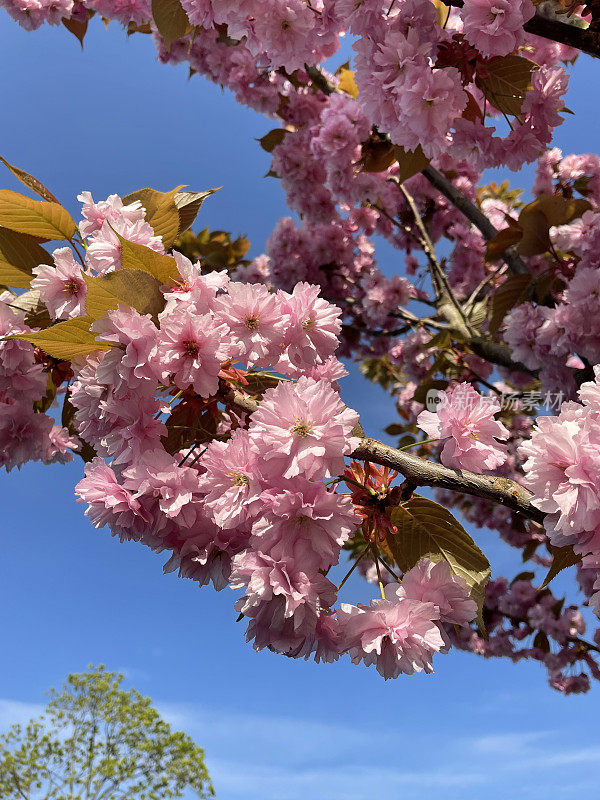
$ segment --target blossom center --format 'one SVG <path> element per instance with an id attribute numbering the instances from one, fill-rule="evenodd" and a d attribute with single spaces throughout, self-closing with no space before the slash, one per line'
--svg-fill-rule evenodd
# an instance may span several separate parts
<path id="1" fill-rule="evenodd" d="M 310 315 L 309 317 L 302 322 L 302 327 L 305 329 L 312 328 L 314 325 L 316 320 L 315 319 L 313 315 Z"/>
<path id="2" fill-rule="evenodd" d="M 245 319 L 245 326 L 250 330 L 254 330 L 258 329 L 259 325 L 259 315 L 253 315 L 255 316 L 250 316 Z"/>
<path id="3" fill-rule="evenodd" d="M 196 357 L 199 351 L 199 346 L 197 342 L 193 340 L 187 340 L 183 342 L 183 349 L 186 355 Z"/>
<path id="4" fill-rule="evenodd" d="M 236 486 L 245 486 L 249 485 L 249 481 L 248 477 L 244 474 L 240 472 L 234 472 L 229 475 L 230 479 L 231 477 L 232 483 Z"/>
<path id="5" fill-rule="evenodd" d="M 406 631 L 404 626 L 396 626 L 390 627 L 389 632 L 389 637 L 393 643 L 396 643 L 402 641 L 406 638 Z"/>
<path id="6" fill-rule="evenodd" d="M 64 291 L 68 294 L 74 295 L 78 294 L 80 289 L 80 285 L 78 281 L 74 278 L 72 278 L 63 282 Z"/>
<path id="7" fill-rule="evenodd" d="M 304 438 L 309 435 L 313 428 L 313 424 L 299 418 L 291 428 L 291 432 L 300 438 Z"/>

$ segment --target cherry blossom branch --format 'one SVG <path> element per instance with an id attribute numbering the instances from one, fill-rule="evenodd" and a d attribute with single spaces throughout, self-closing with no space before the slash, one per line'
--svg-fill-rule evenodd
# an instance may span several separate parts
<path id="1" fill-rule="evenodd" d="M 435 292 L 437 306 L 445 305 L 446 315 L 450 323 L 454 325 L 469 336 L 473 335 L 474 331 L 467 318 L 462 307 L 456 298 L 438 261 L 435 253 L 435 249 L 423 220 L 413 197 L 403 185 L 399 183 L 398 187 L 410 208 L 419 234 L 419 240 L 428 260 L 430 274 Z"/>
<path id="2" fill-rule="evenodd" d="M 595 58 L 600 58 L 600 30 L 593 28 L 582 28 L 575 24 L 564 22 L 544 16 L 537 12 L 534 17 L 524 24 L 523 28 L 527 32 L 579 50 Z M 464 6 L 463 0 L 441 0 L 446 6 L 460 8 Z"/>
<path id="3" fill-rule="evenodd" d="M 367 461 L 392 468 L 402 474 L 413 487 L 426 486 L 438 487 L 483 498 L 505 506 L 522 515 L 541 524 L 544 519 L 544 514 L 532 505 L 530 492 L 512 480 L 502 477 L 482 475 L 462 470 L 455 470 L 442 465 L 397 449 L 371 438 L 364 438 L 350 456 L 355 459 Z M 230 390 L 223 398 L 225 402 L 249 413 L 256 411 L 258 407 L 257 401 L 240 391 Z"/>
<path id="4" fill-rule="evenodd" d="M 458 209 L 482 234 L 486 240 L 492 239 L 498 231 L 480 209 L 463 194 L 446 178 L 432 166 L 428 165 L 422 172 L 426 179 Z M 514 274 L 527 274 L 529 270 L 521 258 L 512 247 L 503 252 L 501 257 Z"/>

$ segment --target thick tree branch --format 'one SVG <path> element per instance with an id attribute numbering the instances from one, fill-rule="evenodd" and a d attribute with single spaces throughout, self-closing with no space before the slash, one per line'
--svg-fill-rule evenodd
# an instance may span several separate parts
<path id="1" fill-rule="evenodd" d="M 452 183 L 430 164 L 422 172 L 429 182 L 455 206 L 482 234 L 486 240 L 492 239 L 498 232 L 481 210 L 456 188 Z M 529 272 L 527 266 L 513 248 L 509 248 L 500 256 L 514 274 L 524 274 Z"/>
<path id="2" fill-rule="evenodd" d="M 389 467 L 400 472 L 413 486 L 429 486 L 447 489 L 461 493 L 480 497 L 505 506 L 518 513 L 538 523 L 543 523 L 544 514 L 532 505 L 530 493 L 514 481 L 506 478 L 482 475 L 461 470 L 454 470 L 442 465 L 391 447 L 371 438 L 364 438 L 350 457 Z M 249 413 L 255 411 L 258 407 L 257 401 L 241 392 L 232 390 L 224 398 L 225 402 Z"/>

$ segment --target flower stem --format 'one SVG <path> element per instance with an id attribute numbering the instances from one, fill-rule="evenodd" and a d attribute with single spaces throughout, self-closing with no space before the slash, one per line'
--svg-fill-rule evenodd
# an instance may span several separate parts
<path id="1" fill-rule="evenodd" d="M 348 572 L 339 585 L 338 584 L 337 591 L 339 592 L 345 583 L 349 578 L 358 565 L 358 564 L 362 559 L 371 546 L 369 542 L 361 552 Z"/>

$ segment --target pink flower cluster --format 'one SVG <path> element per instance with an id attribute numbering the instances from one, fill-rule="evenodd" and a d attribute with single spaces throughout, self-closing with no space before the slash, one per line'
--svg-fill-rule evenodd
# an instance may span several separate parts
<path id="1" fill-rule="evenodd" d="M 442 623 L 466 626 L 477 614 L 477 605 L 470 597 L 466 583 L 452 573 L 446 561 L 435 564 L 430 559 L 423 559 L 412 569 L 405 574 L 401 584 L 391 583 L 385 587 L 385 597 L 372 601 L 370 607 L 342 604 L 338 617 L 343 627 L 346 646 L 354 663 L 364 662 L 368 666 L 374 664 L 378 672 L 386 679 L 421 671 L 433 672 L 432 659 L 435 652 L 447 652 L 450 644 Z"/>
<path id="2" fill-rule="evenodd" d="M 52 417 L 41 411 L 40 405 L 47 392 L 48 376 L 32 345 L 23 340 L 2 340 L 7 336 L 31 332 L 31 328 L 25 323 L 25 313 L 18 313 L 18 298 L 4 291 L 0 296 L 0 464 L 8 471 L 15 467 L 20 468 L 25 462 L 39 460 L 46 464 L 69 461 L 72 457 L 71 451 L 78 448 L 79 442 L 62 426 L 56 425 Z"/>

